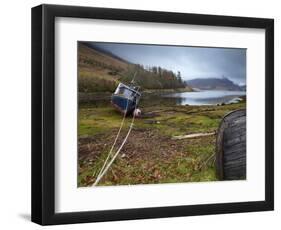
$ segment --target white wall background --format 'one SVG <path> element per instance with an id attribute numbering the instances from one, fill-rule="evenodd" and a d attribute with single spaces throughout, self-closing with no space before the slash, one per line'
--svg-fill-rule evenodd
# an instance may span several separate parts
<path id="1" fill-rule="evenodd" d="M 43 3 L 77 5 L 104 7 L 183 12 L 258 17 L 275 18 L 275 117 L 280 119 L 275 119 L 275 208 L 275 212 L 265 212 L 221 215 L 144 220 L 101 223 L 68 225 L 67 229 L 90 229 L 94 228 L 103 229 L 142 229 L 149 228 L 170 229 L 174 227 L 196 229 L 264 229 L 277 229 L 276 226 L 281 223 L 281 168 L 279 164 L 281 160 L 281 105 L 280 101 L 281 93 L 281 81 L 278 77 L 280 70 L 279 64 L 281 50 L 280 41 L 280 18 L 281 20 L 279 1 L 269 0 L 257 1 L 233 0 L 229 1 L 221 0 L 202 0 L 190 1 L 184 0 L 160 1 L 143 0 L 139 1 L 125 0 L 121 1 L 107 0 L 97 0 L 93 1 L 81 0 L 61 0 L 40 2 L 36 0 L 22 1 L 1 1 L 0 65 L 0 147 L 1 151 L 0 166 L 0 180 L 1 184 L 0 197 L 0 223 L 1 229 L 39 229 L 39 226 L 30 222 L 30 188 L 31 184 L 30 177 L 31 162 L 30 151 L 30 126 L 31 122 L 30 113 L 31 108 L 30 99 L 31 95 L 30 90 L 30 55 L 31 35 L 30 24 L 31 16 L 30 11 L 31 7 Z M 62 229 L 67 226 L 55 226 L 54 229 Z"/>

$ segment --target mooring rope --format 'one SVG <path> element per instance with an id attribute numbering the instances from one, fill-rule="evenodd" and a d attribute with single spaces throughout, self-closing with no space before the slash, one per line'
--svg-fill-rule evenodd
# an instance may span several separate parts
<path id="1" fill-rule="evenodd" d="M 117 134 L 115 138 L 114 142 L 112 146 L 104 163 L 97 177 L 97 179 L 99 178 L 103 171 L 111 155 L 117 141 L 119 137 L 121 131 L 124 124 L 124 123 L 126 116 L 129 102 L 128 104 L 128 99 L 127 101 L 126 107 L 122 121 Z"/>
<path id="2" fill-rule="evenodd" d="M 111 160 L 107 165 L 106 167 L 99 177 L 98 177 L 93 185 L 94 186 L 96 186 L 108 170 L 109 169 L 111 165 L 114 161 L 123 147 L 128 138 L 133 127 L 133 125 L 135 118 L 135 113 L 133 113 L 133 116 L 132 121 L 130 125 L 130 127 L 126 136 L 121 145 Z"/>
<path id="3" fill-rule="evenodd" d="M 133 113 L 133 116 L 131 124 L 126 136 L 123 141 L 119 148 L 115 154 L 112 158 L 110 162 L 107 164 L 107 161 L 108 161 L 119 136 L 122 128 L 123 126 L 127 111 L 128 104 L 128 100 L 127 99 L 127 104 L 125 112 L 117 135 L 115 139 L 114 143 L 111 148 L 106 160 L 105 161 L 102 168 L 99 173 L 96 179 L 96 180 L 92 186 L 96 186 L 108 170 L 116 158 L 123 147 L 128 138 L 131 131 L 133 127 L 133 125 L 135 118 L 135 113 Z M 106 167 L 106 163 L 107 165 Z M 135 107 L 136 109 L 136 106 Z"/>

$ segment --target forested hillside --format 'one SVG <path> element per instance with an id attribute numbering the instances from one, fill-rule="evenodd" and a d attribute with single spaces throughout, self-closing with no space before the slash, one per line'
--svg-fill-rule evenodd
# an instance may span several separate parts
<path id="1" fill-rule="evenodd" d="M 108 52 L 103 52 L 103 50 L 97 49 L 85 43 L 80 42 L 78 45 L 78 56 L 79 92 L 113 92 L 119 82 L 130 83 L 135 73 L 137 73 L 134 80 L 143 90 L 148 89 L 172 89 L 187 88 L 187 90 L 191 90 L 182 79 L 180 72 L 174 73 L 174 72 L 157 66 L 145 67 L 141 65 L 128 62 Z"/>

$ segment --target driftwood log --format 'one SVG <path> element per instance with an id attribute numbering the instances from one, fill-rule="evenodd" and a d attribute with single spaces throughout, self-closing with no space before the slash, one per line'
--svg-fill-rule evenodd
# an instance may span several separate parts
<path id="1" fill-rule="evenodd" d="M 189 139 L 195 138 L 199 137 L 212 136 L 216 134 L 216 132 L 212 132 L 210 133 L 195 133 L 186 135 L 174 136 L 173 135 L 172 140 L 176 140 Z"/>
<path id="2" fill-rule="evenodd" d="M 234 111 L 226 115 L 222 120 L 218 130 L 216 144 L 216 170 L 217 176 L 219 180 L 231 180 L 246 179 L 246 109 Z"/>

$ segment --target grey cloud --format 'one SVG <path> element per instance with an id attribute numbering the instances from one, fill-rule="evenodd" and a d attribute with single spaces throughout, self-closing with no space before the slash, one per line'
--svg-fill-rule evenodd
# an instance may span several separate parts
<path id="1" fill-rule="evenodd" d="M 113 43 L 91 43 L 94 45 L 111 52 L 120 57 L 133 63 L 140 64 L 147 66 L 158 66 L 175 71 L 180 71 L 184 80 L 195 78 L 221 77 L 223 76 L 227 77 L 239 84 L 245 84 L 246 80 L 246 49 L 220 48 L 193 47 L 179 46 L 146 45 Z"/>

